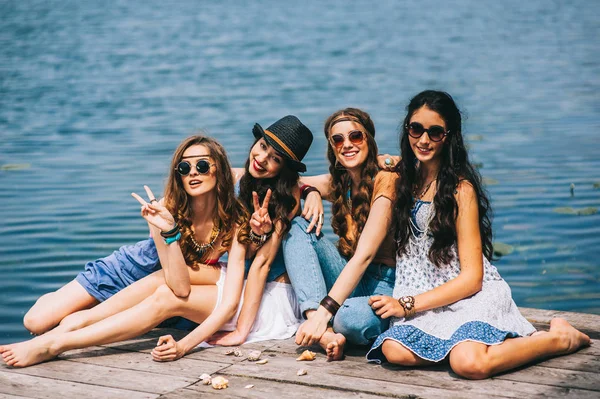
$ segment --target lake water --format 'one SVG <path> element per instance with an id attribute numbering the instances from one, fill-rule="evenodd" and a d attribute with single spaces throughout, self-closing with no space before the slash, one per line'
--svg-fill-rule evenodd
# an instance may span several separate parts
<path id="1" fill-rule="evenodd" d="M 508 1 L 382 2 L 308 1 L 290 4 L 277 1 L 229 2 L 83 2 L 69 1 L 9 1 L 0 3 L 0 343 L 28 337 L 21 319 L 36 298 L 71 281 L 87 261 L 107 255 L 120 246 L 146 238 L 148 229 L 130 192 L 142 192 L 144 183 L 160 193 L 172 152 L 182 139 L 202 128 L 224 144 L 234 165 L 241 166 L 252 140 L 251 128 L 256 121 L 266 126 L 287 113 L 295 114 L 316 133 L 313 146 L 305 160 L 312 175 L 327 169 L 322 123 L 331 112 L 346 106 L 360 107 L 370 112 L 377 126 L 377 140 L 382 152 L 398 153 L 398 126 L 409 98 L 427 87 L 451 92 L 467 117 L 464 128 L 474 161 L 480 163 L 493 201 L 495 240 L 513 246 L 513 252 L 495 262 L 520 306 L 600 313 L 600 214 L 583 215 L 556 213 L 556 208 L 600 208 L 600 141 L 600 3 L 584 1 Z"/>

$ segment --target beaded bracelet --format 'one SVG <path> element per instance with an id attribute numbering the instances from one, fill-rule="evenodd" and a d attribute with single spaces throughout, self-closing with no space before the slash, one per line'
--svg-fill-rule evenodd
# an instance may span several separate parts
<path id="1" fill-rule="evenodd" d="M 332 314 L 332 316 L 335 316 L 341 305 L 336 301 L 328 295 L 321 300 L 320 305 L 324 307 L 326 310 Z"/>
<path id="2" fill-rule="evenodd" d="M 258 235 L 251 230 L 250 229 L 249 238 L 252 243 L 253 243 L 259 247 L 260 247 L 270 238 L 272 234 L 272 230 L 268 233 L 262 235 Z"/>

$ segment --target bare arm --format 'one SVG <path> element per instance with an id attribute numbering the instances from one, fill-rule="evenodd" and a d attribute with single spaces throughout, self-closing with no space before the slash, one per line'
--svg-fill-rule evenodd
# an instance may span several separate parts
<path id="1" fill-rule="evenodd" d="M 243 305 L 238 318 L 236 330 L 228 333 L 220 333 L 211 340 L 210 343 L 221 345 L 240 345 L 245 341 L 253 326 L 261 303 L 270 267 L 274 260 L 282 240 L 281 229 L 276 226 L 276 230 L 271 237 L 258 251 L 249 269 L 244 295 Z"/>
<path id="2" fill-rule="evenodd" d="M 164 205 L 164 200 L 157 201 L 149 187 L 145 186 L 144 187 L 151 202 L 147 202 L 137 194 L 132 193 L 132 196 L 142 205 L 141 210 L 141 214 L 148 223 L 153 239 L 155 243 L 161 264 L 164 271 L 165 281 L 176 296 L 183 297 L 188 297 L 191 288 L 189 273 L 178 242 L 174 242 L 169 245 L 165 243 L 160 234 L 161 231 L 168 231 L 172 229 L 175 224 L 174 218 Z"/>
<path id="3" fill-rule="evenodd" d="M 459 211 L 456 220 L 458 256 L 461 270 L 457 277 L 429 291 L 415 296 L 415 308 L 416 312 L 424 311 L 448 305 L 473 295 L 481 290 L 483 278 L 483 261 L 482 248 L 479 225 L 478 202 L 475 192 L 470 183 L 464 181 L 459 184 L 456 196 Z M 376 295 L 372 300 L 375 309 L 379 309 L 376 313 L 385 318 L 391 316 L 404 317 L 404 311 L 395 299 L 383 301 L 390 302 L 388 308 L 384 309 L 385 303 L 378 307 Z"/>
<path id="4" fill-rule="evenodd" d="M 157 345 L 152 352 L 153 359 L 159 361 L 169 361 L 176 360 L 188 353 L 199 344 L 207 340 L 235 315 L 239 302 L 243 285 L 244 275 L 244 268 L 245 246 L 241 244 L 237 241 L 237 232 L 236 232 L 229 255 L 227 273 L 223 290 L 222 301 L 203 322 L 180 341 L 175 341 L 171 335 L 161 336 L 158 341 Z"/>

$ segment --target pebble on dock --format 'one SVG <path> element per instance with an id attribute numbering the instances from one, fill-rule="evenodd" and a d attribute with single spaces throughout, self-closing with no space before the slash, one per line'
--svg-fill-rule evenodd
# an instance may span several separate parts
<path id="1" fill-rule="evenodd" d="M 254 350 L 249 353 L 247 359 L 250 361 L 256 361 L 260 359 L 262 352 L 258 350 Z"/>
<path id="2" fill-rule="evenodd" d="M 212 388 L 217 389 L 217 390 L 224 389 L 228 387 L 228 383 L 229 381 L 225 378 L 221 376 L 218 376 L 212 379 Z"/>
<path id="3" fill-rule="evenodd" d="M 307 374 L 308 373 L 306 369 L 299 369 L 297 372 L 297 376 L 302 376 Z"/>
<path id="4" fill-rule="evenodd" d="M 212 383 L 212 379 L 210 375 L 205 373 L 200 376 L 201 382 L 204 385 L 209 385 Z"/>
<path id="5" fill-rule="evenodd" d="M 250 389 L 254 387 L 254 385 L 252 384 L 248 384 L 250 385 L 246 385 L 245 388 L 246 389 Z"/>
<path id="6" fill-rule="evenodd" d="M 256 361 L 255 364 L 262 365 L 266 364 L 268 363 L 268 359 L 264 359 L 262 360 Z"/>

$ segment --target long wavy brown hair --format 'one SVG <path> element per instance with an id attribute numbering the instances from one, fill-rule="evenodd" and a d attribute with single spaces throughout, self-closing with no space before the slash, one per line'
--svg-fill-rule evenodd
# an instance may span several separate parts
<path id="1" fill-rule="evenodd" d="M 215 139 L 201 135 L 195 135 L 186 139 L 179 145 L 174 154 L 171 163 L 170 171 L 165 190 L 165 206 L 172 214 L 179 225 L 182 236 L 179 242 L 183 256 L 188 266 L 195 270 L 207 261 L 211 251 L 207 251 L 203 256 L 199 256 L 191 243 L 190 237 L 194 234 L 191 227 L 194 216 L 190 203 L 191 199 L 184 189 L 182 178 L 176 170 L 178 164 L 181 160 L 186 149 L 194 145 L 203 145 L 208 149 L 211 160 L 215 165 L 217 174 L 216 181 L 217 198 L 213 221 L 214 226 L 220 229 L 219 237 L 221 241 L 220 247 L 214 249 L 220 252 L 228 250 L 231 245 L 234 229 L 234 224 L 238 217 L 238 208 L 234 192 L 234 181 L 228 159 L 225 150 Z"/>
<path id="2" fill-rule="evenodd" d="M 246 245 L 251 243 L 249 238 L 250 228 L 249 222 L 251 214 L 253 210 L 253 202 L 252 191 L 258 192 L 259 202 L 262 203 L 268 189 L 272 189 L 272 195 L 268 207 L 268 212 L 273 222 L 274 227 L 279 220 L 283 225 L 283 233 L 287 232 L 290 226 L 289 215 L 298 203 L 293 193 L 294 187 L 298 186 L 299 174 L 288 166 L 287 162 L 287 158 L 282 156 L 283 163 L 278 175 L 272 178 L 264 179 L 256 179 L 249 172 L 250 156 L 245 164 L 245 172 L 240 181 L 240 188 L 239 197 L 240 211 L 238 236 L 237 238 L 239 242 Z M 259 139 L 256 139 L 250 149 L 252 149 Z"/>
<path id="3" fill-rule="evenodd" d="M 332 178 L 331 182 L 332 192 L 332 229 L 339 237 L 337 246 L 340 254 L 348 258 L 353 256 L 359 239 L 369 214 L 374 185 L 374 180 L 378 170 L 377 159 L 378 149 L 375 140 L 375 129 L 373 121 L 368 113 L 356 108 L 345 108 L 334 113 L 327 119 L 324 125 L 324 133 L 329 143 L 327 153 L 330 164 L 329 170 Z M 365 132 L 368 150 L 367 158 L 361 170 L 361 180 L 358 191 L 352 195 L 352 210 L 347 199 L 351 184 L 351 178 L 347 171 L 339 166 L 335 153 L 329 139 L 330 130 L 337 122 L 352 121 L 361 125 Z M 349 236 L 348 226 L 346 215 L 351 215 L 357 228 L 353 237 Z"/>
<path id="4" fill-rule="evenodd" d="M 446 265 L 455 257 L 451 247 L 456 243 L 457 235 L 455 222 L 459 210 L 455 195 L 458 186 L 463 179 L 469 182 L 475 191 L 478 204 L 480 233 L 483 255 L 490 261 L 493 255 L 492 238 L 492 213 L 489 198 L 484 188 L 480 174 L 469 161 L 467 150 L 463 140 L 461 113 L 451 96 L 446 92 L 426 90 L 413 97 L 407 107 L 407 113 L 400 131 L 400 148 L 402 159 L 396 168 L 402 177 L 397 184 L 397 200 L 394 213 L 396 237 L 398 244 L 398 256 L 406 253 L 411 232 L 410 227 L 411 210 L 413 206 L 413 188 L 418 181 L 417 160 L 410 145 L 407 128 L 414 113 L 422 107 L 426 107 L 439 114 L 445 122 L 448 133 L 441 154 L 441 164 L 436 183 L 436 193 L 433 200 L 435 214 L 430 224 L 430 233 L 434 239 L 428 255 L 431 262 L 438 266 Z"/>

